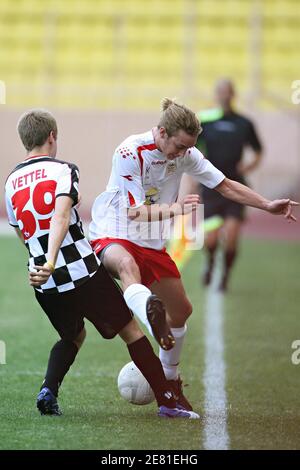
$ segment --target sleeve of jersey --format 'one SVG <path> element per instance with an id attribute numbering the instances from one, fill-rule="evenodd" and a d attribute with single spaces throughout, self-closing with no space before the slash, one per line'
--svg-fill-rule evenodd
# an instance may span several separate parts
<path id="1" fill-rule="evenodd" d="M 6 193 L 5 194 L 6 212 L 7 212 L 8 220 L 9 224 L 14 227 L 18 227 L 18 224 L 16 219 L 15 216 L 10 199 Z"/>
<path id="2" fill-rule="evenodd" d="M 194 148 L 190 150 L 190 154 L 188 155 L 187 160 L 185 167 L 185 173 L 192 176 L 205 186 L 211 189 L 215 188 L 217 186 L 225 179 L 225 175 L 213 165 L 210 161 L 206 159 L 198 149 Z"/>
<path id="3" fill-rule="evenodd" d="M 252 122 L 249 122 L 248 139 L 248 143 L 253 150 L 259 152 L 260 152 L 263 150 L 262 145 L 256 131 L 255 127 Z"/>
<path id="4" fill-rule="evenodd" d="M 126 207 L 131 208 L 136 208 L 144 204 L 145 200 L 146 200 L 145 193 L 142 183 L 142 173 L 143 169 L 140 161 L 138 157 L 135 153 L 131 152 L 127 155 L 121 152 L 118 148 L 114 155 L 114 171 L 118 182 L 118 186 L 124 201 Z"/>
<path id="5" fill-rule="evenodd" d="M 78 203 L 79 189 L 79 170 L 77 166 L 73 164 L 64 164 L 62 171 L 57 179 L 57 183 L 55 195 L 56 197 L 63 196 L 68 196 L 72 198 L 74 207 Z"/>

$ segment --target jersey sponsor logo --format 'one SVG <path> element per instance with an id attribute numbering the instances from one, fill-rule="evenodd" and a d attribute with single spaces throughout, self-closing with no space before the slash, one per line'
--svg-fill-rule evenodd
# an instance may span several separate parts
<path id="1" fill-rule="evenodd" d="M 167 160 L 162 161 L 158 160 L 159 161 L 154 161 L 150 164 L 153 165 L 163 165 L 167 163 Z"/>
<path id="2" fill-rule="evenodd" d="M 131 175 L 121 175 L 121 176 L 129 181 L 133 181 L 133 179 Z"/>

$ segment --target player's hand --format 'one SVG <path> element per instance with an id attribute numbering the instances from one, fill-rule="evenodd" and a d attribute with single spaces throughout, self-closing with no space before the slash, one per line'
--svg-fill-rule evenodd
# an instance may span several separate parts
<path id="1" fill-rule="evenodd" d="M 51 267 L 46 263 L 42 266 L 34 266 L 33 269 L 37 272 L 31 271 L 29 273 L 29 281 L 31 286 L 38 287 L 46 283 L 51 275 L 53 274 L 53 268 Z"/>
<path id="2" fill-rule="evenodd" d="M 292 201 L 289 199 L 282 199 L 278 200 L 274 200 L 269 202 L 267 209 L 267 211 L 273 214 L 278 215 L 284 215 L 284 216 L 289 222 L 293 221 L 297 222 L 297 218 L 292 214 L 293 208 L 295 206 L 299 206 L 299 202 Z"/>
<path id="3" fill-rule="evenodd" d="M 181 203 L 183 209 L 183 213 L 186 214 L 188 214 L 196 210 L 199 206 L 201 201 L 200 200 L 200 196 L 197 194 L 190 194 L 186 196 L 185 197 Z"/>

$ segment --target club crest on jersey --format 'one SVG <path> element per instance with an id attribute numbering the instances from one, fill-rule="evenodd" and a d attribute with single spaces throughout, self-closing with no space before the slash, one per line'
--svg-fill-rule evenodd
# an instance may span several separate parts
<path id="1" fill-rule="evenodd" d="M 169 163 L 168 161 L 168 164 L 166 168 L 166 175 L 169 175 L 174 173 L 175 171 L 176 173 L 177 166 L 175 162 L 174 161 L 170 161 Z"/>
<path id="2" fill-rule="evenodd" d="M 154 204 L 158 201 L 159 197 L 158 190 L 157 188 L 152 187 L 147 190 L 145 196 L 146 194 L 146 199 L 145 204 L 148 205 Z"/>

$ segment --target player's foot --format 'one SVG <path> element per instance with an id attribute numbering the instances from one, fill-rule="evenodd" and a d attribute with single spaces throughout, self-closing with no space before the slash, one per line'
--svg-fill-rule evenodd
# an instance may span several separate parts
<path id="1" fill-rule="evenodd" d="M 189 411 L 181 407 L 179 408 L 169 408 L 164 406 L 160 406 L 158 412 L 158 416 L 166 418 L 176 418 L 195 419 L 199 419 L 200 417 L 198 414 L 192 411 Z"/>
<path id="2" fill-rule="evenodd" d="M 155 338 L 158 343 L 164 350 L 168 350 L 172 349 L 175 343 L 175 340 L 168 325 L 166 318 L 166 314 L 165 309 L 161 300 L 155 295 L 150 295 L 147 301 L 146 307 L 147 317 L 152 329 L 153 334 Z"/>
<path id="3" fill-rule="evenodd" d="M 183 392 L 183 386 L 182 381 L 179 376 L 177 380 L 168 380 L 168 384 L 169 384 L 172 390 L 177 404 L 184 409 L 189 411 L 193 411 L 193 410 L 192 406 L 184 395 Z"/>
<path id="4" fill-rule="evenodd" d="M 40 411 L 41 415 L 54 415 L 58 416 L 62 415 L 62 411 L 60 409 L 56 398 L 49 388 L 45 387 L 39 392 L 39 393 L 37 397 L 37 402 L 36 402 L 38 410 Z"/>

